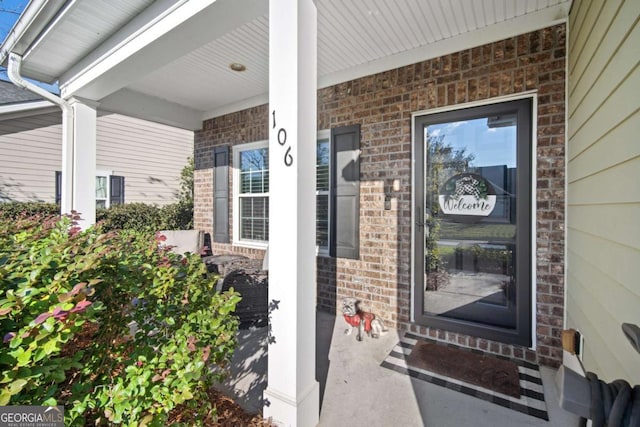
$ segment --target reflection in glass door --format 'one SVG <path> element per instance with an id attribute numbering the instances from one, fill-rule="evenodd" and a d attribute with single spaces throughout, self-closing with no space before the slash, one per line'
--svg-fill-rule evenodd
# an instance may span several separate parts
<path id="1" fill-rule="evenodd" d="M 530 211 L 531 183 L 530 172 L 531 132 L 530 99 L 520 100 L 429 115 L 417 118 L 415 131 L 416 171 L 415 282 L 416 321 L 432 326 L 505 342 L 530 345 L 531 336 L 530 325 L 531 311 L 530 302 L 531 278 L 530 255 L 531 216 Z"/>

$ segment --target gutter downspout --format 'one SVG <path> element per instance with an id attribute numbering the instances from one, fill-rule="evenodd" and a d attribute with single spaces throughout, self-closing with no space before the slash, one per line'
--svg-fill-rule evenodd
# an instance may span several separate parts
<path id="1" fill-rule="evenodd" d="M 60 107 L 62 111 L 62 173 L 61 204 L 61 214 L 66 214 L 71 213 L 73 206 L 72 198 L 73 190 L 73 168 L 74 150 L 71 140 L 73 133 L 73 111 L 71 106 L 67 101 L 24 79 L 20 74 L 22 57 L 16 53 L 10 52 L 8 62 L 7 73 L 10 80 L 17 86 L 38 95 Z"/>

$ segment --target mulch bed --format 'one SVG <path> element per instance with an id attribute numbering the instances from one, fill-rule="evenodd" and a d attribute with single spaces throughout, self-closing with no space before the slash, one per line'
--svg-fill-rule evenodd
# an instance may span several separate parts
<path id="1" fill-rule="evenodd" d="M 200 420 L 205 427 L 271 427 L 274 425 L 267 420 L 263 419 L 261 415 L 253 415 L 247 413 L 234 401 L 213 388 L 208 391 L 209 400 L 217 410 L 217 418 L 210 416 L 204 419 Z M 179 422 L 189 424 L 194 421 L 194 415 L 183 405 L 174 409 L 169 415 L 169 424 Z"/>

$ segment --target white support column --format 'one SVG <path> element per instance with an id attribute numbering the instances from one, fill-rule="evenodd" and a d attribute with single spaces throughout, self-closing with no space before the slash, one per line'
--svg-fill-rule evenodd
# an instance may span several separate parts
<path id="1" fill-rule="evenodd" d="M 95 187 L 96 173 L 96 131 L 97 119 L 96 104 L 89 101 L 73 98 L 69 101 L 72 113 L 72 126 L 67 129 L 67 123 L 62 123 L 67 132 L 63 132 L 65 139 L 63 143 L 63 195 L 63 207 L 65 207 L 64 190 L 68 190 L 69 183 L 66 179 L 71 179 L 71 209 L 79 213 L 81 217 L 80 226 L 84 229 L 94 224 L 96 215 Z M 71 174 L 65 174 L 64 167 L 65 160 L 69 161 L 71 157 Z M 72 156 L 67 152 L 72 146 Z"/>
<path id="2" fill-rule="evenodd" d="M 61 214 L 69 214 L 73 209 L 73 176 L 74 172 L 73 163 L 74 141 L 73 137 L 74 127 L 73 110 L 69 104 L 62 105 L 62 157 L 61 180 Z"/>
<path id="3" fill-rule="evenodd" d="M 269 301 L 276 305 L 271 314 L 271 328 L 272 340 L 268 352 L 268 386 L 264 394 L 265 399 L 264 416 L 283 426 L 316 426 L 319 418 L 319 386 L 315 378 L 315 324 L 316 300 L 315 211 L 317 61 L 317 11 L 313 0 L 270 0 L 269 17 L 269 73 L 270 123 L 269 152 L 270 183 L 269 240 Z"/>

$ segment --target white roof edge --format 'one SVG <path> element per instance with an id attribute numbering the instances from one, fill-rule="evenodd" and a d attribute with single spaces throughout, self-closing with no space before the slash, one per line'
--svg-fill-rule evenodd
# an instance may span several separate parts
<path id="1" fill-rule="evenodd" d="M 0 115 L 11 113 L 22 112 L 36 110 L 40 109 L 54 107 L 58 107 L 50 101 L 29 101 L 27 102 L 20 102 L 9 104 L 4 105 L 0 105 Z"/>
<path id="2" fill-rule="evenodd" d="M 106 40 L 91 53 L 63 73 L 59 79 L 61 93 L 64 98 L 75 94 L 92 99 L 101 99 L 127 86 L 139 76 L 152 72 L 190 51 L 203 45 L 215 38 L 222 36 L 241 24 L 263 15 L 268 11 L 268 3 L 263 0 L 245 0 L 240 8 L 235 0 L 200 0 L 196 1 L 182 0 L 158 0 Z M 200 31 L 200 25 L 209 25 L 208 31 Z M 97 85 L 96 81 L 101 78 L 102 82 Z M 218 16 L 220 22 L 214 20 Z M 215 21 L 217 25 L 210 25 Z"/>
<path id="3" fill-rule="evenodd" d="M 46 27 L 53 18 L 65 4 L 66 0 L 31 0 L 11 29 L 0 47 L 0 65 L 4 64 L 10 52 L 12 52 L 22 55 Z"/>

